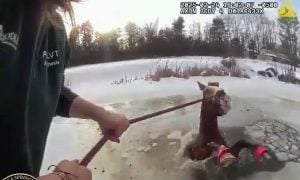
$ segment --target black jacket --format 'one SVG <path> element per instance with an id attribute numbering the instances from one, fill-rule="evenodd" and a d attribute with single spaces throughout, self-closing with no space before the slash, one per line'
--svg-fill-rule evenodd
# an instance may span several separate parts
<path id="1" fill-rule="evenodd" d="M 67 117 L 69 110 L 71 104 L 76 95 L 68 89 L 64 87 L 64 70 L 70 58 L 70 48 L 67 42 L 67 37 L 61 17 L 57 14 L 51 16 L 50 18 L 44 15 L 37 5 L 30 0 L 0 0 L 0 179 L 8 175 L 15 173 L 26 173 L 37 177 L 39 174 L 48 133 L 53 116 L 58 115 Z"/>

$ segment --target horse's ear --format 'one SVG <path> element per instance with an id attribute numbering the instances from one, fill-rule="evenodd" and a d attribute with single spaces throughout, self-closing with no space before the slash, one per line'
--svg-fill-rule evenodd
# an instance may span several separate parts
<path id="1" fill-rule="evenodd" d="M 219 87 L 219 82 L 210 82 L 209 81 L 208 86 L 214 86 Z"/>
<path id="2" fill-rule="evenodd" d="M 201 90 L 203 91 L 206 87 L 207 86 L 203 84 L 198 81 L 197 82 L 200 89 Z"/>

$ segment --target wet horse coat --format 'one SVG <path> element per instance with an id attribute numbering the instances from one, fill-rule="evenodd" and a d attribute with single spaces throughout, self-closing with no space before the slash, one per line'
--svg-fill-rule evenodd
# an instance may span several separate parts
<path id="1" fill-rule="evenodd" d="M 229 160 L 228 163 L 234 158 L 238 156 L 241 149 L 246 148 L 251 149 L 254 153 L 257 159 L 259 159 L 265 154 L 266 156 L 267 149 L 261 145 L 244 140 L 239 141 L 229 148 L 225 140 L 222 136 L 219 130 L 218 124 L 217 117 L 227 114 L 230 109 L 230 98 L 223 89 L 219 88 L 219 83 L 215 82 L 211 82 L 206 86 L 198 82 L 199 87 L 203 92 L 203 99 L 201 109 L 199 134 L 195 141 L 194 141 L 186 147 L 185 155 L 189 156 L 190 159 L 195 160 L 203 160 L 211 156 L 214 151 L 218 151 L 218 154 L 220 162 L 222 165 L 225 159 Z M 224 149 L 222 150 L 218 149 L 221 147 Z"/>
<path id="2" fill-rule="evenodd" d="M 198 82 L 199 87 L 203 92 L 203 100 L 201 108 L 199 134 L 195 141 L 188 145 L 185 152 L 192 160 L 196 159 L 197 160 L 202 160 L 208 158 L 214 150 L 212 147 L 208 146 L 208 143 L 214 142 L 220 144 L 227 145 L 219 130 L 217 117 L 224 115 L 231 109 L 229 103 L 230 99 L 223 89 L 219 88 L 219 84 L 215 82 L 211 82 L 206 86 Z"/>
<path id="3" fill-rule="evenodd" d="M 201 110 L 200 121 L 199 135 L 200 141 L 200 146 L 204 147 L 207 146 L 208 143 L 213 142 L 217 142 L 220 144 L 226 144 L 223 137 L 222 137 L 218 127 L 218 123 L 217 116 L 215 111 L 211 105 L 211 103 L 206 101 L 203 101 Z"/>

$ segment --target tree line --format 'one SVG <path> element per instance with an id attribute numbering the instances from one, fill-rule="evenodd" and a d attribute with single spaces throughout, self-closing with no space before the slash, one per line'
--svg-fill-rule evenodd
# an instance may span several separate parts
<path id="1" fill-rule="evenodd" d="M 270 19 L 264 15 L 226 15 L 216 17 L 209 23 L 203 25 L 198 22 L 194 22 L 187 27 L 184 20 L 181 16 L 174 20 L 170 27 L 158 28 L 159 19 L 148 23 L 141 27 L 131 21 L 122 29 L 118 28 L 106 33 L 100 33 L 94 30 L 90 22 L 87 21 L 80 25 L 73 28 L 70 33 L 69 40 L 72 48 L 72 52 L 71 66 L 96 63 L 118 61 L 128 59 L 151 57 L 192 55 L 213 56 L 228 56 L 256 58 L 262 49 L 267 49 L 286 54 L 296 63 L 298 59 L 298 44 L 299 22 L 297 18 L 289 19 L 283 18 L 276 21 Z"/>

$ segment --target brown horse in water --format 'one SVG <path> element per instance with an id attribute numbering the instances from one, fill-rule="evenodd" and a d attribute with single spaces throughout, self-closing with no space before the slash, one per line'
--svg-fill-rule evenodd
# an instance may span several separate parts
<path id="1" fill-rule="evenodd" d="M 260 145 L 243 140 L 239 141 L 229 148 L 225 140 L 221 134 L 219 130 L 217 116 L 222 116 L 228 113 L 230 109 L 230 98 L 223 89 L 219 87 L 219 82 L 209 82 L 207 86 L 199 82 L 198 81 L 198 85 L 203 94 L 203 99 L 201 108 L 200 121 L 199 134 L 197 138 L 191 143 L 186 147 L 184 154 L 193 160 L 202 160 L 206 159 L 211 156 L 213 152 L 217 152 L 218 161 L 221 166 L 226 167 L 233 163 L 238 156 L 241 149 L 246 148 L 251 149 L 254 153 L 257 159 L 260 159 L 263 155 L 267 154 L 267 149 Z"/>

